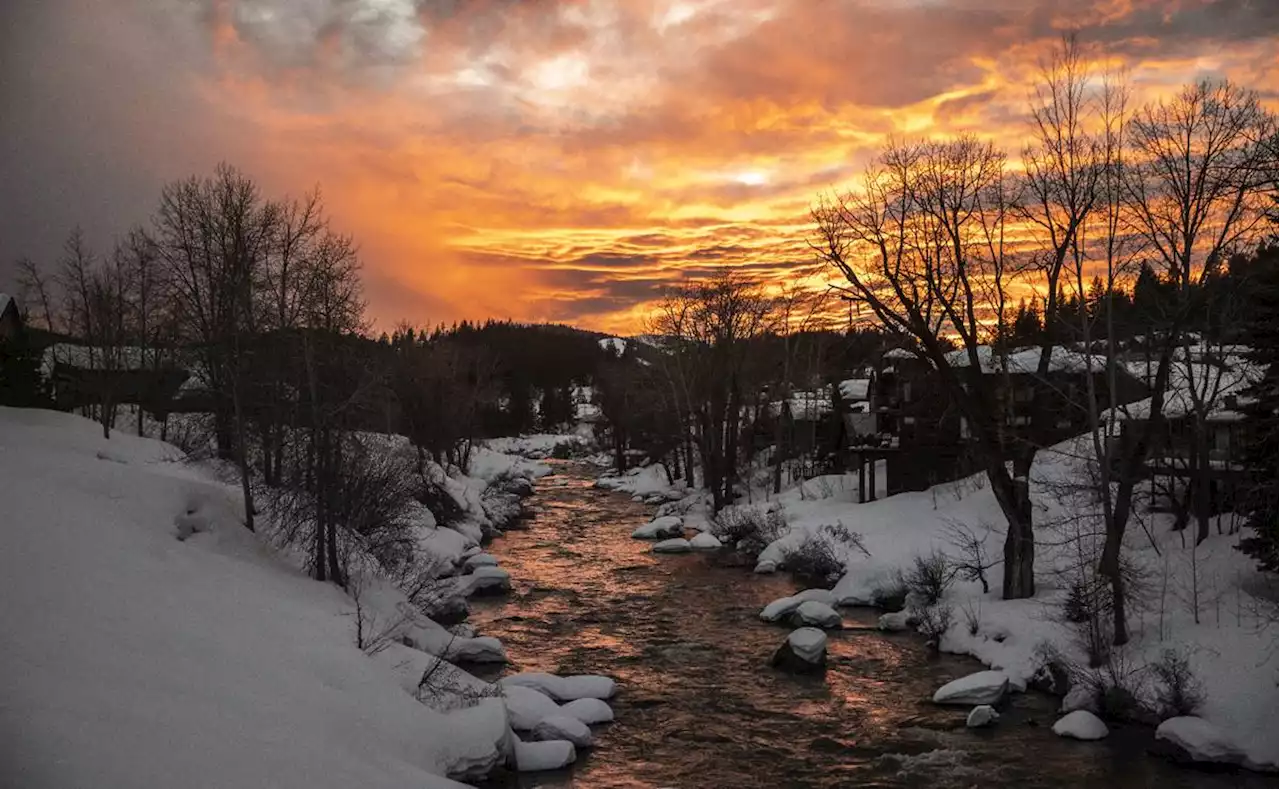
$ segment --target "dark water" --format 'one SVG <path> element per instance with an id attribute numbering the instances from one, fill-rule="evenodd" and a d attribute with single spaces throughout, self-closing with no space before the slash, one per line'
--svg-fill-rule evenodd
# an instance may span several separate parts
<path id="1" fill-rule="evenodd" d="M 475 603 L 472 619 L 482 633 L 502 639 L 512 660 L 511 670 L 609 674 L 619 680 L 621 692 L 612 702 L 617 722 L 597 729 L 597 744 L 569 771 L 514 776 L 512 786 L 588 789 L 651 787 L 698 789 L 773 787 L 1249 787 L 1276 786 L 1275 778 L 1243 773 L 1207 773 L 1178 767 L 1145 753 L 1152 741 L 1151 730 L 1115 728 L 1102 744 L 1069 741 L 1051 734 L 1056 702 L 1039 694 L 1014 694 L 994 730 L 965 730 L 966 709 L 939 708 L 928 701 L 937 686 L 983 667 L 968 658 L 930 655 L 917 635 L 878 633 L 875 612 L 844 609 L 846 630 L 829 634 L 827 671 L 820 677 L 802 678 L 771 670 L 768 659 L 789 631 L 757 619 L 762 606 L 799 588 L 783 575 L 758 576 L 713 554 L 654 555 L 648 542 L 630 539 L 630 531 L 650 517 L 650 509 L 621 495 L 592 488 L 588 470 L 572 464 L 557 464 L 557 473 L 539 482 L 528 531 L 509 532 L 489 548 L 513 576 L 514 590 L 508 598 Z"/>

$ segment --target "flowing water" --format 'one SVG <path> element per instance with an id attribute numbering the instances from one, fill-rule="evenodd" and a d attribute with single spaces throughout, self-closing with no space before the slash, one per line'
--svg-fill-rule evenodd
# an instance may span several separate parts
<path id="1" fill-rule="evenodd" d="M 515 671 L 604 674 L 617 678 L 621 691 L 612 702 L 617 722 L 596 729 L 597 743 L 568 771 L 507 776 L 508 787 L 732 789 L 762 787 L 1149 787 L 1275 787 L 1275 779 L 1246 773 L 1208 773 L 1179 767 L 1145 753 L 1153 738 L 1149 729 L 1116 729 L 1101 743 L 1072 742 L 1051 734 L 1056 701 L 1036 693 L 1014 694 L 996 728 L 965 730 L 966 708 L 940 708 L 927 701 L 940 684 L 983 668 L 970 658 L 931 655 L 917 635 L 877 632 L 875 612 L 845 608 L 845 630 L 830 633 L 826 675 L 802 678 L 769 668 L 769 659 L 788 631 L 757 619 L 762 606 L 799 588 L 783 575 L 758 576 L 716 554 L 655 555 L 648 542 L 630 539 L 631 529 L 649 519 L 650 509 L 622 495 L 594 489 L 588 468 L 557 462 L 555 474 L 541 480 L 529 504 L 528 531 L 511 531 L 489 547 L 513 578 L 513 592 L 506 598 L 475 602 L 471 619 L 483 633 L 503 640 Z"/>

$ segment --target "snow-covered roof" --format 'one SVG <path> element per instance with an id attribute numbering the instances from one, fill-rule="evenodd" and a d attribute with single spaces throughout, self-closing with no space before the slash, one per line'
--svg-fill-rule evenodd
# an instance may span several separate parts
<path id="1" fill-rule="evenodd" d="M 1038 368 L 1041 355 L 1041 348 L 1014 349 L 1002 355 L 996 352 L 988 345 L 977 347 L 977 354 L 984 373 L 1003 372 L 1006 366 L 1010 373 L 1034 373 Z M 1050 351 L 1049 372 L 1083 372 L 1090 369 L 1099 371 L 1105 368 L 1105 361 L 1101 356 L 1085 354 L 1056 345 Z M 966 368 L 970 366 L 970 358 L 965 348 L 947 354 L 946 358 L 949 365 L 954 368 Z"/>
<path id="2" fill-rule="evenodd" d="M 16 306 L 16 299 L 10 295 L 0 292 L 0 316 L 4 313 L 11 302 Z"/>
<path id="3" fill-rule="evenodd" d="M 1239 357 L 1232 357 L 1229 364 L 1216 364 L 1181 361 L 1175 362 L 1170 369 L 1170 377 L 1164 398 L 1163 413 L 1165 417 L 1175 418 L 1187 415 L 1197 408 L 1197 404 L 1205 408 L 1206 418 L 1213 421 L 1234 421 L 1244 418 L 1239 408 L 1252 400 L 1243 396 L 1250 386 L 1262 379 L 1264 372 L 1262 367 Z M 1151 397 L 1116 408 L 1114 418 L 1120 421 L 1149 418 L 1151 408 Z"/>
<path id="4" fill-rule="evenodd" d="M 861 378 L 854 378 L 841 381 L 839 385 L 839 390 L 841 398 L 847 401 L 863 401 L 867 400 L 870 388 L 871 379 Z"/>
<path id="5" fill-rule="evenodd" d="M 912 359 L 917 358 L 917 355 L 912 351 L 902 348 L 895 348 L 887 351 L 883 354 L 883 358 L 888 359 Z"/>
<path id="6" fill-rule="evenodd" d="M 825 415 L 831 412 L 833 407 L 829 391 L 825 389 L 796 391 L 792 393 L 787 402 L 791 416 L 796 419 L 807 418 L 813 418 Z M 769 403 L 770 413 L 776 416 L 781 413 L 782 400 Z"/>

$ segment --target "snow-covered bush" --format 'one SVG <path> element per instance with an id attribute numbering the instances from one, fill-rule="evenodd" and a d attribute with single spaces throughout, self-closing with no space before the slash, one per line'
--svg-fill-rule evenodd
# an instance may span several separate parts
<path id="1" fill-rule="evenodd" d="M 782 567 L 788 571 L 799 580 L 825 588 L 830 588 L 845 573 L 845 564 L 830 541 L 810 532 L 798 545 L 784 549 Z"/>
<path id="2" fill-rule="evenodd" d="M 724 544 L 731 545 L 738 551 L 752 558 L 756 557 L 770 544 L 785 534 L 789 528 L 780 510 L 767 510 L 747 505 L 738 505 L 724 508 L 712 519 L 710 531 Z"/>
<path id="3" fill-rule="evenodd" d="M 934 604 L 914 609 L 913 616 L 917 623 L 917 629 L 926 636 L 928 645 L 935 650 L 940 649 L 942 640 L 950 628 L 953 620 L 953 608 L 949 605 Z"/>
<path id="4" fill-rule="evenodd" d="M 949 559 L 944 553 L 935 549 L 928 554 L 916 556 L 911 568 L 905 573 L 904 580 L 909 592 L 919 597 L 925 606 L 934 606 L 941 600 L 955 577 L 955 572 Z"/>
<path id="5" fill-rule="evenodd" d="M 1203 686 L 1192 670 L 1187 656 L 1173 649 L 1166 649 L 1158 660 L 1150 665 L 1155 683 L 1154 691 L 1157 712 L 1162 720 L 1174 717 L 1196 715 L 1204 704 L 1205 696 Z"/>
<path id="6" fill-rule="evenodd" d="M 885 582 L 875 588 L 871 595 L 871 603 L 878 609 L 888 612 L 897 612 L 904 609 L 909 591 L 905 578 L 899 570 L 889 575 Z"/>

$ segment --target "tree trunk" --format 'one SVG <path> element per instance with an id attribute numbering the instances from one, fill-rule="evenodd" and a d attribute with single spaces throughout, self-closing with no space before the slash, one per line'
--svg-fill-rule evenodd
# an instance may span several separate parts
<path id="1" fill-rule="evenodd" d="M 238 373 L 233 381 L 232 391 L 233 399 L 236 455 L 241 477 L 241 484 L 245 514 L 245 525 L 248 530 L 255 531 L 255 519 L 254 506 L 247 453 L 247 438 L 241 400 L 239 376 Z"/>
<path id="2" fill-rule="evenodd" d="M 994 493 L 1008 524 L 1008 529 L 1004 546 L 1004 576 L 1002 586 L 1003 599 L 1020 599 L 1032 597 L 1035 593 L 1034 564 L 1034 539 L 1032 509 L 1030 500 L 1028 474 L 1030 462 L 1026 457 L 1015 460 L 1015 475 L 1010 477 L 1003 463 L 997 458 L 988 466 L 988 477 Z"/>

